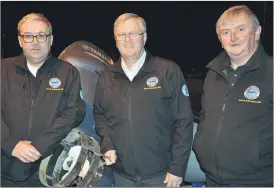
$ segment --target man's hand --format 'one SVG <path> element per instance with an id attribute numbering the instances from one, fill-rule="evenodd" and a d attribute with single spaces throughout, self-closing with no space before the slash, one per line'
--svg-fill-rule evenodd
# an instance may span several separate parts
<path id="1" fill-rule="evenodd" d="M 37 160 L 41 157 L 41 154 L 32 146 L 30 141 L 19 141 L 15 147 L 14 148 L 11 155 L 17 158 L 23 162 L 26 163 L 33 162 Z"/>
<path id="2" fill-rule="evenodd" d="M 181 183 L 182 183 L 183 179 L 182 177 L 179 177 L 167 172 L 166 179 L 165 177 L 164 183 L 167 184 L 166 187 L 180 187 Z"/>
<path id="3" fill-rule="evenodd" d="M 111 165 L 115 163 L 117 158 L 116 151 L 114 150 L 111 150 L 107 151 L 104 155 L 104 159 L 106 163 L 107 166 Z"/>

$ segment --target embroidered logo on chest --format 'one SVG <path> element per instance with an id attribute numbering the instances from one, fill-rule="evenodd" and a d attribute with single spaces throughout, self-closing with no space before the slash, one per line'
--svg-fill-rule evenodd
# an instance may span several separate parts
<path id="1" fill-rule="evenodd" d="M 52 88 L 56 88 L 60 87 L 61 83 L 60 79 L 58 78 L 52 78 L 49 80 L 49 84 Z"/>
<path id="2" fill-rule="evenodd" d="M 245 90 L 244 95 L 247 99 L 252 100 L 257 99 L 259 97 L 260 93 L 260 91 L 258 87 L 253 85 L 251 86 L 250 86 Z"/>
<path id="3" fill-rule="evenodd" d="M 160 86 L 155 86 L 158 84 L 159 80 L 157 77 L 151 77 L 147 79 L 146 83 L 148 87 L 147 89 L 146 87 L 143 89 L 147 90 L 150 90 L 159 89 L 162 87 Z"/>
<path id="4" fill-rule="evenodd" d="M 148 78 L 146 82 L 148 87 L 155 87 L 157 85 L 158 81 L 159 81 L 157 77 L 150 77 L 152 78 Z"/>
<path id="5" fill-rule="evenodd" d="M 61 84 L 61 80 L 58 78 L 51 78 L 49 81 L 50 88 L 46 88 L 46 90 L 55 91 L 63 91 L 64 89 L 65 88 L 60 88 Z"/>

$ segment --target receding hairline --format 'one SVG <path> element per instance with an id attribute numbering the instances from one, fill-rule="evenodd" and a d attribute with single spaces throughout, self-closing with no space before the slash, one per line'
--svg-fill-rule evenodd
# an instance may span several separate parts
<path id="1" fill-rule="evenodd" d="M 131 13 L 126 13 L 121 15 L 115 20 L 114 25 L 114 29 L 113 31 L 115 35 L 115 31 L 118 26 L 119 25 L 124 23 L 129 20 L 134 19 L 136 20 L 140 27 L 142 31 L 142 32 L 146 33 L 146 24 L 145 20 L 141 17 L 135 14 Z"/>
<path id="2" fill-rule="evenodd" d="M 243 18 L 245 18 L 252 23 L 252 19 L 247 15 L 243 13 L 238 13 L 240 14 L 228 15 L 223 17 L 218 23 L 218 27 L 219 27 L 226 24 L 226 23 L 236 20 Z"/>
<path id="3" fill-rule="evenodd" d="M 18 23 L 18 28 L 17 26 L 18 32 L 18 34 L 20 34 L 22 26 L 26 23 L 33 21 L 41 22 L 45 24 L 47 28 L 47 32 L 48 30 L 49 34 L 52 34 L 52 26 L 51 24 L 46 17 L 45 18 L 43 14 L 33 13 L 31 13 L 27 15 L 22 18 Z"/>
<path id="4" fill-rule="evenodd" d="M 238 5 L 240 6 L 235 6 L 231 7 L 223 12 L 223 13 L 219 18 L 216 24 L 216 32 L 218 35 L 220 26 L 224 25 L 228 20 L 231 20 L 242 17 L 246 17 L 251 23 L 254 28 L 257 29 L 260 25 L 259 21 L 257 17 L 247 6 L 243 5 Z"/>

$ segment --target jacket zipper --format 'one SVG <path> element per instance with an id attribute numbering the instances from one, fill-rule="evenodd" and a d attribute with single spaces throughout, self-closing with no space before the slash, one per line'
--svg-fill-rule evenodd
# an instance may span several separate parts
<path id="1" fill-rule="evenodd" d="M 218 145 L 220 136 L 220 132 L 222 127 L 223 117 L 224 119 L 224 113 L 226 109 L 226 103 L 228 95 L 228 92 L 227 92 L 225 97 L 223 105 L 221 111 L 221 115 L 217 128 L 216 132 L 215 147 L 215 153 L 214 158 L 215 156 L 215 161 L 217 173 L 218 178 L 220 181 L 220 183 L 222 183 L 222 179 L 219 173 L 219 167 L 218 154 L 217 150 L 218 152 Z M 227 84 L 228 84 L 228 83 L 224 76 L 217 71 L 213 69 L 210 70 L 212 70 L 218 74 L 224 79 Z"/>
<path id="2" fill-rule="evenodd" d="M 131 128 L 131 132 L 133 144 L 133 160 L 134 158 L 133 162 L 134 168 L 136 171 L 137 169 L 135 165 L 135 147 L 136 149 L 135 143 L 135 139 L 133 131 L 132 118 L 132 82 L 130 82 L 129 87 L 129 106 L 128 110 L 129 116 L 129 124 Z M 140 179 L 140 178 L 137 174 L 137 179 L 139 183 Z"/>
<path id="3" fill-rule="evenodd" d="M 28 136 L 30 136 L 32 125 L 33 111 L 34 104 L 34 100 L 33 97 L 31 101 L 30 112 L 29 121 L 28 132 Z"/>
<path id="4" fill-rule="evenodd" d="M 36 95 L 36 81 L 35 79 L 37 78 L 30 78 L 33 79 L 32 85 L 32 89 L 30 86 L 30 90 L 33 90 L 29 92 L 31 93 L 31 98 L 30 113 L 29 119 L 28 132 L 28 136 L 30 136 L 32 127 L 33 113 L 34 106 L 34 102 Z"/>
<path id="5" fill-rule="evenodd" d="M 222 108 L 221 113 L 221 115 L 217 129 L 216 135 L 216 139 L 215 144 L 216 142 L 215 149 L 216 149 L 215 156 L 215 160 L 217 171 L 217 176 L 219 177 L 220 183 L 222 183 L 222 179 L 219 173 L 219 167 L 218 154 L 217 150 L 218 152 L 218 145 L 219 141 L 220 133 L 223 123 L 222 124 L 224 117 L 224 113 L 227 108 L 227 103 L 228 93 L 226 93 L 226 94 Z"/>

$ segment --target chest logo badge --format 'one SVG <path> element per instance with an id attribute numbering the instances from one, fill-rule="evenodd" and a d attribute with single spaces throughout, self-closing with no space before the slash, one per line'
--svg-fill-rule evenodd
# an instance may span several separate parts
<path id="1" fill-rule="evenodd" d="M 260 93 L 260 91 L 258 87 L 253 85 L 251 86 L 250 86 L 245 90 L 244 95 L 247 99 L 252 100 L 257 99 L 259 97 Z"/>
<path id="2" fill-rule="evenodd" d="M 151 77 L 149 78 L 148 78 L 146 82 L 148 87 L 154 87 L 158 84 L 158 80 L 159 81 L 157 77 Z"/>
<path id="3" fill-rule="evenodd" d="M 59 88 L 61 84 L 61 80 L 58 78 L 51 78 L 49 81 L 49 86 L 50 84 L 51 88 L 55 88 L 53 89 L 58 88 Z"/>

